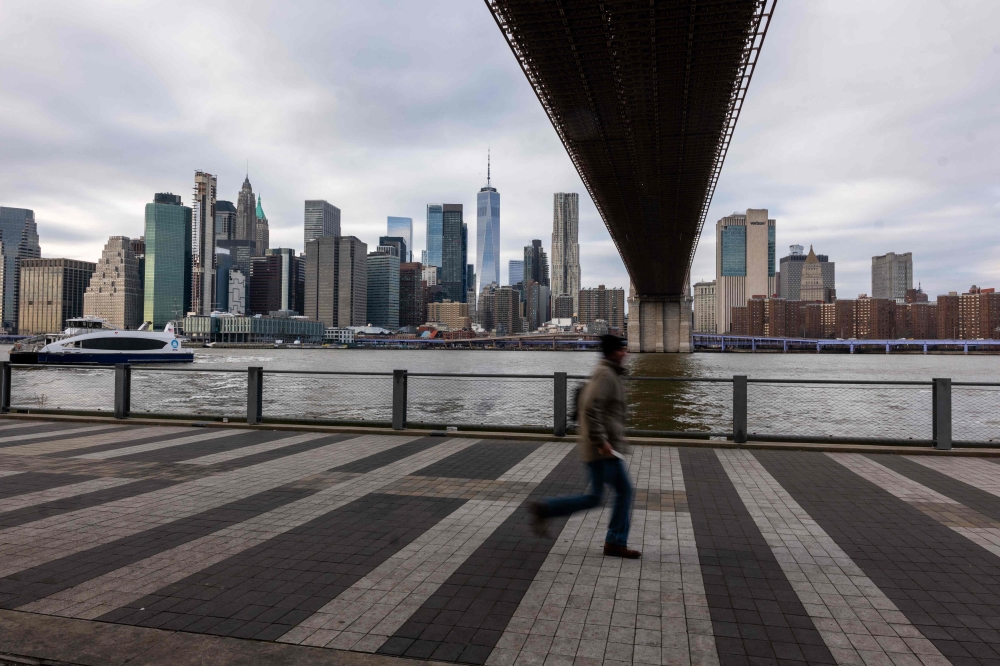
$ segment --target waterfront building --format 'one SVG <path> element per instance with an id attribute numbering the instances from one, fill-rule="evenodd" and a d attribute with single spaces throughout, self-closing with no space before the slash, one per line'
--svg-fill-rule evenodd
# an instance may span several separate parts
<path id="1" fill-rule="evenodd" d="M 426 257 L 422 257 L 422 263 L 426 266 L 431 266 L 442 267 L 443 214 L 443 204 L 428 204 L 426 211 Z"/>
<path id="2" fill-rule="evenodd" d="M 232 240 L 235 236 L 237 213 L 237 208 L 232 202 L 218 199 L 215 203 L 215 234 L 216 242 L 230 240 Z"/>
<path id="3" fill-rule="evenodd" d="M 448 300 L 438 303 L 427 303 L 427 323 L 437 323 L 445 325 L 451 330 L 464 330 L 471 329 L 471 320 L 467 303 L 455 302 Z"/>
<path id="4" fill-rule="evenodd" d="M 251 265 L 248 293 L 249 314 L 270 314 L 275 312 L 302 313 L 303 288 L 299 281 L 301 273 L 299 266 L 300 259 L 292 248 L 268 248 L 263 257 L 253 257 Z"/>
<path id="5" fill-rule="evenodd" d="M 855 324 L 855 337 L 859 339 L 888 339 L 896 337 L 895 309 L 896 300 L 888 298 L 877 298 L 860 295 L 855 304 L 854 320 Z"/>
<path id="6" fill-rule="evenodd" d="M 1000 338 L 1000 294 L 996 293 L 995 288 L 980 288 L 973 285 L 968 292 L 960 295 L 958 301 L 959 337 L 966 340 L 985 339 L 995 339 Z"/>
<path id="7" fill-rule="evenodd" d="M 405 258 L 409 256 L 407 244 L 405 238 L 398 236 L 380 236 L 378 246 L 391 246 L 395 247 L 397 251 L 397 255 L 400 259 L 401 263 L 406 262 Z"/>
<path id="8" fill-rule="evenodd" d="M 835 300 L 835 289 L 827 285 L 827 278 L 824 270 L 828 265 L 830 268 L 829 273 L 832 281 L 834 263 L 830 262 L 820 262 L 811 245 L 810 250 L 805 262 L 801 262 L 800 289 L 798 300 L 810 302 L 831 303 Z"/>
<path id="9" fill-rule="evenodd" d="M 523 254 L 523 281 L 534 281 L 549 288 L 550 281 L 548 257 L 543 248 L 540 240 L 532 240 L 530 245 L 524 247 Z"/>
<path id="10" fill-rule="evenodd" d="M 872 298 L 883 299 L 893 299 L 899 303 L 905 302 L 906 291 L 913 288 L 912 284 L 913 278 L 912 253 L 908 252 L 900 254 L 890 252 L 884 255 L 872 257 Z"/>
<path id="11" fill-rule="evenodd" d="M 908 304 L 924 302 L 925 303 L 929 301 L 928 296 L 917 283 L 919 288 L 913 289 L 908 289 L 904 297 L 904 302 Z"/>
<path id="12" fill-rule="evenodd" d="M 160 329 L 172 320 L 180 320 L 190 309 L 192 270 L 192 209 L 182 205 L 181 197 L 170 193 L 156 193 L 153 202 L 145 205 L 145 237 L 146 251 L 144 293 L 144 320 L 151 322 L 154 328 Z"/>
<path id="13" fill-rule="evenodd" d="M 600 319 L 607 321 L 610 327 L 620 331 L 624 330 L 625 300 L 625 290 L 621 288 L 607 289 L 604 284 L 595 288 L 580 289 L 578 297 L 578 321 L 582 324 L 588 324 Z"/>
<path id="14" fill-rule="evenodd" d="M 215 255 L 215 282 L 216 286 L 215 311 L 220 312 L 228 312 L 229 308 L 229 274 L 233 267 L 232 256 L 229 249 L 224 247 L 216 247 Z"/>
<path id="15" fill-rule="evenodd" d="M 836 302 L 831 303 L 825 303 L 821 304 L 821 316 L 822 338 L 834 338 L 836 331 Z"/>
<path id="16" fill-rule="evenodd" d="M 214 310 L 215 286 L 215 229 L 217 182 L 216 176 L 200 171 L 195 171 L 195 181 L 192 205 L 192 254 L 191 311 L 201 315 L 208 315 Z"/>
<path id="17" fill-rule="evenodd" d="M 807 258 L 802 245 L 790 245 L 790 254 L 780 259 L 775 281 L 776 287 L 775 291 L 778 296 L 791 300 L 811 300 L 801 296 L 801 285 L 802 271 Z M 828 288 L 834 296 L 836 292 L 835 277 L 835 263 L 829 261 L 828 255 L 816 254 L 816 258 L 820 265 L 820 272 L 822 276 L 822 287 Z"/>
<path id="18" fill-rule="evenodd" d="M 857 337 L 855 329 L 855 309 L 856 301 L 852 300 L 839 300 L 834 303 L 835 307 L 835 327 L 834 338 L 846 340 Z"/>
<path id="19" fill-rule="evenodd" d="M 407 249 L 407 254 L 400 256 L 401 263 L 409 263 L 413 262 L 413 225 L 412 218 L 408 217 L 403 217 L 387 216 L 387 236 L 402 238 Z"/>
<path id="20" fill-rule="evenodd" d="M 95 263 L 59 258 L 26 258 L 20 260 L 20 299 L 18 331 L 22 335 L 36 335 L 64 331 L 66 319 L 84 315 L 84 296 L 96 267 Z"/>
<path id="21" fill-rule="evenodd" d="M 269 227 L 268 220 L 262 209 L 261 197 L 258 195 L 255 213 L 256 221 L 253 240 L 255 241 L 255 256 L 263 256 L 269 247 Z"/>
<path id="22" fill-rule="evenodd" d="M 194 340 L 202 342 L 239 343 L 273 343 L 279 340 L 287 345 L 298 341 L 305 344 L 312 343 L 318 344 L 324 342 L 325 328 L 322 323 L 302 317 L 240 316 L 218 313 L 211 316 L 199 316 L 185 317 L 182 321 L 184 334 Z"/>
<path id="23" fill-rule="evenodd" d="M 422 278 L 422 265 L 417 262 L 401 262 L 399 270 L 399 327 L 421 326 L 426 320 L 425 316 L 426 308 L 424 299 L 425 293 L 425 283 Z"/>
<path id="24" fill-rule="evenodd" d="M 500 282 L 500 195 L 496 188 L 491 187 L 489 157 L 488 164 L 487 184 L 477 193 L 477 262 L 479 277 L 486 282 Z M 473 283 L 468 289 L 475 291 L 477 286 Z"/>
<path id="25" fill-rule="evenodd" d="M 228 283 L 229 287 L 228 302 L 228 313 L 236 315 L 243 315 L 247 313 L 247 282 L 246 273 L 236 267 L 229 270 L 229 279 Z"/>
<path id="26" fill-rule="evenodd" d="M 551 319 L 551 297 L 549 287 L 529 279 L 524 285 L 523 293 L 524 307 L 524 317 L 526 321 L 525 331 L 535 331 Z"/>
<path id="27" fill-rule="evenodd" d="M 693 288 L 693 302 L 694 332 L 715 334 L 717 330 L 716 323 L 716 281 L 702 281 L 695 284 Z"/>
<path id="28" fill-rule="evenodd" d="M 936 305 L 936 313 L 937 339 L 959 339 L 959 304 L 960 298 L 957 292 L 949 292 L 949 294 L 937 296 Z"/>
<path id="29" fill-rule="evenodd" d="M 441 267 L 440 282 L 445 292 L 445 297 L 457 302 L 464 302 L 466 295 L 466 289 L 465 285 L 467 260 L 467 226 L 463 221 L 463 204 L 443 204 L 442 222 Z"/>
<path id="30" fill-rule="evenodd" d="M 508 283 L 512 286 L 524 281 L 524 260 L 508 260 Z"/>
<path id="31" fill-rule="evenodd" d="M 553 304 L 552 315 L 553 319 L 570 320 L 574 320 L 573 303 L 573 298 L 567 294 L 553 297 Z"/>
<path id="32" fill-rule="evenodd" d="M 0 206 L 0 255 L 2 262 L 0 269 L 0 291 L 3 295 L 0 299 L 0 319 L 3 329 L 10 333 L 17 332 L 19 318 L 18 313 L 20 281 L 20 260 L 30 258 L 39 258 L 41 254 L 33 210 Z"/>
<path id="33" fill-rule="evenodd" d="M 256 210 L 256 199 L 247 175 L 241 189 L 237 201 L 237 211 L 232 239 L 250 241 L 254 243 L 251 256 L 256 256 L 263 253 L 262 248 L 258 254 L 255 238 L 257 225 Z"/>
<path id="34" fill-rule="evenodd" d="M 908 304 L 909 314 L 910 337 L 917 339 L 937 339 L 937 328 L 936 319 L 937 309 L 936 305 L 928 302 L 916 302 Z"/>
<path id="35" fill-rule="evenodd" d="M 580 280 L 579 245 L 578 239 L 579 223 L 579 195 L 575 193 L 554 193 L 552 244 L 551 245 L 552 256 L 551 265 L 552 271 L 550 284 L 553 297 L 568 295 L 572 297 L 574 315 L 579 312 L 578 296 L 581 285 Z"/>
<path id="36" fill-rule="evenodd" d="M 722 333 L 731 331 L 731 313 L 733 307 L 741 307 L 751 298 L 757 296 L 770 296 L 776 294 L 775 239 L 775 219 L 769 219 L 767 209 L 747 209 L 745 213 L 736 213 L 718 220 L 716 227 L 716 279 L 717 331 Z"/>
<path id="37" fill-rule="evenodd" d="M 353 344 L 355 341 L 355 331 L 351 328 L 347 328 L 327 327 L 324 332 L 324 336 L 323 340 L 325 344 Z"/>
<path id="38" fill-rule="evenodd" d="M 523 319 L 520 294 L 510 286 L 503 286 L 495 289 L 493 313 L 496 333 L 498 336 L 513 335 L 524 332 Z"/>
<path id="39" fill-rule="evenodd" d="M 305 296 L 304 313 L 308 318 L 323 322 L 328 327 L 365 326 L 367 321 L 367 245 L 354 236 L 322 237 L 310 241 L 306 245 Z"/>
<path id="40" fill-rule="evenodd" d="M 304 206 L 304 243 L 319 237 L 341 235 L 341 210 L 324 200 L 306 200 Z"/>
<path id="41" fill-rule="evenodd" d="M 731 323 L 730 330 L 727 332 L 735 335 L 749 335 L 749 329 L 748 306 L 739 307 L 735 306 L 731 308 L 729 319 Z"/>
<path id="42" fill-rule="evenodd" d="M 400 261 L 397 247 L 392 245 L 379 245 L 375 251 L 367 255 L 367 317 L 369 325 L 394 330 L 399 328 L 399 313 Z"/>
<path id="43" fill-rule="evenodd" d="M 491 331 L 496 327 L 495 318 L 495 295 L 496 291 L 500 286 L 496 283 L 490 283 L 483 286 L 480 291 L 477 304 L 477 323 L 484 331 Z"/>
<path id="44" fill-rule="evenodd" d="M 132 240 L 123 236 L 112 236 L 104 246 L 100 260 L 96 265 L 89 283 L 84 294 L 82 314 L 106 320 L 112 326 L 123 329 L 136 329 L 143 323 L 143 294 L 139 268 L 139 261 L 134 253 Z"/>

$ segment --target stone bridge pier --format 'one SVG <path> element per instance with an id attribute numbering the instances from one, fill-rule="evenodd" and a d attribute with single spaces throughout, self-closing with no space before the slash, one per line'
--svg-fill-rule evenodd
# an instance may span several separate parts
<path id="1" fill-rule="evenodd" d="M 691 353 L 693 349 L 692 337 L 692 300 L 686 296 L 638 296 L 634 291 L 630 292 L 627 333 L 629 352 Z"/>

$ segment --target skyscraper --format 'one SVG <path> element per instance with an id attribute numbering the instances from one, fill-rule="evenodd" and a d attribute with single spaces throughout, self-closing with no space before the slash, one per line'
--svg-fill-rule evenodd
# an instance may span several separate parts
<path id="1" fill-rule="evenodd" d="M 791 245 L 789 255 L 780 258 L 777 285 L 775 290 L 778 296 L 790 301 L 797 300 L 813 300 L 801 297 L 802 281 L 802 273 L 807 258 L 802 245 Z M 818 254 L 816 258 L 819 264 L 822 277 L 822 286 L 829 289 L 832 295 L 836 293 L 835 276 L 835 263 L 829 261 L 828 255 Z"/>
<path id="2" fill-rule="evenodd" d="M 234 238 L 236 226 L 237 208 L 232 202 L 223 200 L 216 200 L 215 227 L 215 234 L 216 242 L 223 240 L 230 240 Z"/>
<path id="3" fill-rule="evenodd" d="M 3 328 L 9 332 L 16 332 L 18 323 L 18 311 L 20 280 L 19 259 L 40 257 L 40 250 L 33 210 L 7 207 L 0 207 L 0 256 L 2 256 L 2 267 L 0 267 L 0 291 L 2 295 L 0 302 L 0 318 Z"/>
<path id="4" fill-rule="evenodd" d="M 727 333 L 731 331 L 732 307 L 746 307 L 748 300 L 755 296 L 769 297 L 776 292 L 775 265 L 775 220 L 769 219 L 767 209 L 747 209 L 746 213 L 736 213 L 720 219 L 716 226 L 717 243 L 716 310 L 717 333 Z"/>
<path id="5" fill-rule="evenodd" d="M 399 253 L 397 247 L 392 245 L 377 246 L 376 251 L 368 254 L 367 259 L 367 305 L 368 323 L 373 326 L 377 326 L 392 330 L 399 328 L 400 310 L 400 270 Z"/>
<path id="6" fill-rule="evenodd" d="M 422 279 L 422 268 L 419 262 L 402 262 L 400 266 L 399 295 L 399 326 L 419 326 L 425 322 L 424 283 Z"/>
<path id="7" fill-rule="evenodd" d="M 96 267 L 93 263 L 61 258 L 25 258 L 20 261 L 20 283 L 19 332 L 23 335 L 35 335 L 62 331 L 68 318 L 83 316 L 85 292 Z"/>
<path id="8" fill-rule="evenodd" d="M 524 246 L 523 275 L 523 281 L 534 281 L 549 288 L 550 284 L 548 257 L 542 247 L 541 240 L 533 240 L 529 246 Z"/>
<path id="9" fill-rule="evenodd" d="M 401 263 L 405 263 L 402 259 L 410 255 L 408 248 L 410 248 L 403 236 L 380 236 L 378 246 L 394 246 L 397 250 L 397 256 L 401 259 Z"/>
<path id="10" fill-rule="evenodd" d="M 912 256 L 910 252 L 899 254 L 890 252 L 884 255 L 872 257 L 872 298 L 884 298 L 893 299 L 898 303 L 904 303 L 907 290 L 912 289 L 913 273 Z"/>
<path id="11" fill-rule="evenodd" d="M 253 239 L 256 247 L 256 256 L 263 256 L 269 247 L 269 229 L 268 220 L 262 209 L 261 198 L 258 194 L 255 212 L 255 226 Z"/>
<path id="12" fill-rule="evenodd" d="M 106 320 L 110 325 L 124 329 L 136 329 L 141 325 L 143 316 L 143 295 L 139 269 L 139 262 L 134 252 L 131 239 L 121 236 L 111 236 L 107 242 L 84 295 L 83 315 L 98 317 Z"/>
<path id="13" fill-rule="evenodd" d="M 464 302 L 466 297 L 465 291 L 465 276 L 467 260 L 467 228 L 463 221 L 463 204 L 442 204 L 441 276 L 441 283 L 448 298 L 455 302 Z"/>
<path id="14" fill-rule="evenodd" d="M 313 239 L 325 236 L 341 236 L 341 210 L 324 200 L 306 200 L 304 212 L 304 243 Z"/>
<path id="15" fill-rule="evenodd" d="M 694 320 L 694 328 L 693 332 L 713 334 L 717 333 L 716 318 L 716 281 L 699 281 L 693 286 L 694 298 L 693 306 Z"/>
<path id="16" fill-rule="evenodd" d="M 579 245 L 578 240 L 579 215 L 578 206 L 579 195 L 575 193 L 554 193 L 553 227 L 551 248 L 552 254 L 551 290 L 553 297 L 568 295 L 572 296 L 574 305 L 574 313 L 579 311 L 578 295 L 580 287 Z"/>
<path id="17" fill-rule="evenodd" d="M 256 217 L 256 199 L 247 175 L 238 196 L 235 226 L 231 239 L 255 241 L 256 228 L 257 224 Z M 251 254 L 256 255 L 256 243 Z"/>
<path id="18" fill-rule="evenodd" d="M 153 328 L 162 328 L 168 321 L 181 318 L 190 310 L 192 263 L 191 245 L 192 227 L 192 209 L 182 205 L 181 196 L 166 193 L 156 193 L 153 202 L 145 205 L 145 234 L 146 250 L 144 290 L 144 320 L 152 322 Z"/>
<path id="19" fill-rule="evenodd" d="M 512 286 L 524 281 L 524 260 L 508 260 L 508 284 Z"/>
<path id="20" fill-rule="evenodd" d="M 442 267 L 442 244 L 443 222 L 443 205 L 439 204 L 428 204 L 426 214 L 426 260 L 422 262 L 426 265 Z"/>
<path id="21" fill-rule="evenodd" d="M 832 303 L 835 298 L 835 290 L 826 285 L 824 268 L 829 264 L 832 273 L 833 264 L 829 262 L 821 263 L 811 246 L 805 262 L 802 262 L 799 300 L 813 302 Z"/>
<path id="22" fill-rule="evenodd" d="M 412 218 L 387 216 L 387 236 L 392 237 L 399 237 L 404 239 L 407 250 L 406 256 L 400 257 L 402 263 L 413 261 L 413 225 Z"/>
<path id="23" fill-rule="evenodd" d="M 488 156 L 488 165 L 487 184 L 477 193 L 477 257 L 478 277 L 485 284 L 492 282 L 500 283 L 500 196 L 496 188 L 492 187 L 490 181 L 490 165 Z M 475 290 L 475 285 L 470 285 L 470 289 Z"/>
<path id="24" fill-rule="evenodd" d="M 215 230 L 217 183 L 216 176 L 200 171 L 196 171 L 192 210 L 192 254 L 193 258 L 191 308 L 196 314 L 206 316 L 212 314 L 215 298 Z"/>
<path id="25" fill-rule="evenodd" d="M 363 326 L 367 324 L 367 245 L 354 236 L 326 236 L 309 241 L 306 245 L 305 294 L 304 311 L 305 317 L 322 322 L 328 327 Z"/>

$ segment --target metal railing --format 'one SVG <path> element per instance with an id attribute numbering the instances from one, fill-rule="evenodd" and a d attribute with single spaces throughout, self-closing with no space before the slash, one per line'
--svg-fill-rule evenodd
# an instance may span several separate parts
<path id="1" fill-rule="evenodd" d="M 575 397 L 588 377 L 560 372 L 552 374 L 517 374 L 319 371 L 247 369 L 213 369 L 120 365 L 114 366 L 18 365 L 0 361 L 0 413 L 113 414 L 116 418 L 145 417 L 243 421 L 250 423 L 311 423 L 333 425 L 544 433 L 562 436 L 574 433 Z M 1000 383 L 953 382 L 948 378 L 920 381 L 754 379 L 741 375 L 725 378 L 625 376 L 629 434 L 641 436 L 730 440 L 738 444 L 753 441 L 882 444 L 936 447 L 1000 447 Z"/>

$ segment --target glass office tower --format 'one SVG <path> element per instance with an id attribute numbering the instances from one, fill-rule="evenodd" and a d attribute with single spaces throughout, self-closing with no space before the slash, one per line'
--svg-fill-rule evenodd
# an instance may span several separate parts
<path id="1" fill-rule="evenodd" d="M 427 256 L 426 265 L 442 267 L 442 260 L 443 204 L 428 204 L 426 216 L 426 236 Z"/>
<path id="2" fill-rule="evenodd" d="M 20 265 L 18 260 L 24 258 L 40 258 L 40 250 L 34 213 L 31 209 L 0 207 L 0 240 L 2 240 L 2 267 L 0 267 L 0 289 L 2 293 L 0 318 L 4 329 L 9 332 L 15 332 L 17 328 L 20 280 Z"/>
<path id="3" fill-rule="evenodd" d="M 387 216 L 387 236 L 392 237 L 400 237 L 405 240 L 407 251 L 407 256 L 399 258 L 401 262 L 413 262 L 413 225 L 412 218 Z"/>
<path id="4" fill-rule="evenodd" d="M 154 202 L 145 205 L 145 239 L 146 243 L 144 297 L 144 319 L 153 323 L 154 328 L 161 329 L 171 320 L 183 318 L 190 308 L 192 269 L 192 209 L 182 205 L 180 196 L 167 193 L 157 193 L 154 197 Z"/>
<path id="5" fill-rule="evenodd" d="M 493 282 L 500 284 L 500 196 L 497 190 L 490 185 L 490 169 L 488 163 L 488 174 L 486 186 L 481 189 L 477 195 L 477 273 L 481 284 L 487 284 Z M 470 289 L 475 289 L 475 285 L 470 285 Z"/>

